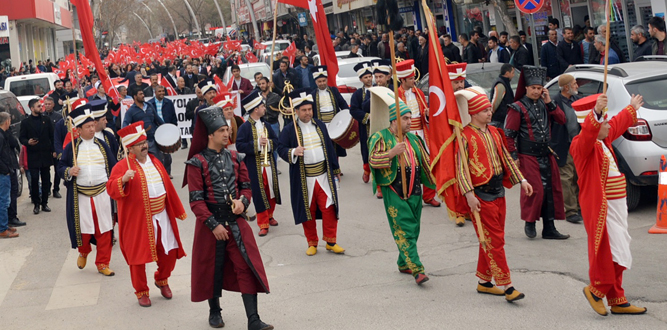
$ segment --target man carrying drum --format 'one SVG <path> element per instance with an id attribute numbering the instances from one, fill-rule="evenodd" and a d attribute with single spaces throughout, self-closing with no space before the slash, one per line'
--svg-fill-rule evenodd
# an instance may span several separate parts
<path id="1" fill-rule="evenodd" d="M 429 143 L 428 136 L 428 115 L 429 109 L 424 94 L 420 89 L 416 87 L 414 60 L 405 60 L 396 64 L 397 76 L 402 85 L 398 88 L 398 95 L 401 100 L 406 103 L 411 112 L 410 128 L 410 132 L 424 139 L 427 152 Z M 440 207 L 440 202 L 435 199 L 436 191 L 424 185 L 422 197 L 424 202 L 435 207 Z M 426 168 L 423 170 L 427 171 L 430 169 Z"/>
<path id="2" fill-rule="evenodd" d="M 311 94 L 314 101 L 313 110 L 313 118 L 322 121 L 328 127 L 336 114 L 343 110 L 349 110 L 349 106 L 336 87 L 330 87 L 327 85 L 328 79 L 327 66 L 317 66 L 312 69 L 313 77 L 317 86 L 317 87 Z M 335 150 L 338 157 L 346 157 L 347 155 L 346 149 L 335 143 Z"/>

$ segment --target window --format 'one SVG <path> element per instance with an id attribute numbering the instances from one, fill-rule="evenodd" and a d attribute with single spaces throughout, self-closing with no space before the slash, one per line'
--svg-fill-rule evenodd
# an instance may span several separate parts
<path id="1" fill-rule="evenodd" d="M 583 96 L 583 97 L 595 94 L 600 93 L 600 88 L 602 84 L 601 82 L 589 79 L 579 78 L 577 78 L 576 81 L 579 88 L 578 93 L 579 91 L 579 95 Z"/>
<path id="2" fill-rule="evenodd" d="M 662 110 L 667 110 L 667 93 L 664 92 L 667 87 L 667 81 L 664 76 L 657 79 L 645 80 L 638 82 L 636 82 L 626 85 L 626 89 L 630 95 L 635 94 L 642 95 L 644 100 L 644 107 L 649 109 Z"/>
<path id="3" fill-rule="evenodd" d="M 17 96 L 32 96 L 30 95 L 42 96 L 51 89 L 47 78 L 37 78 L 39 79 L 19 80 L 10 82 L 9 90 Z"/>

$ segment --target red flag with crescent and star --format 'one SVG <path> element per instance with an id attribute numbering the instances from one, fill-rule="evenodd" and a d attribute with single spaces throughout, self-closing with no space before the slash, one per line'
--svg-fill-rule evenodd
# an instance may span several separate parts
<path id="1" fill-rule="evenodd" d="M 320 55 L 320 63 L 326 63 L 328 74 L 328 86 L 336 86 L 336 77 L 339 70 L 337 58 L 330 35 L 326 15 L 323 7 L 322 0 L 277 0 L 279 2 L 310 10 L 310 12 L 315 32 L 316 41 Z"/>
<path id="2" fill-rule="evenodd" d="M 436 179 L 436 189 L 438 194 L 446 204 L 451 216 L 456 209 L 458 190 L 456 178 L 456 164 L 455 159 L 458 148 L 454 130 L 456 126 L 463 128 L 461 118 L 441 47 L 434 34 L 429 34 L 429 111 L 430 132 L 429 139 L 429 146 L 431 154 L 431 170 Z M 425 15 L 432 20 L 432 15 Z"/>

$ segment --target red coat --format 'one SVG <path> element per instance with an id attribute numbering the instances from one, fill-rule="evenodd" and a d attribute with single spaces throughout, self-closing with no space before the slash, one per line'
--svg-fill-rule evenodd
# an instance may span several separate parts
<path id="1" fill-rule="evenodd" d="M 412 91 L 415 95 L 417 99 L 421 116 L 422 123 L 425 139 L 425 145 L 429 147 L 429 129 L 427 123 L 427 117 L 425 112 L 428 108 L 425 98 L 424 94 L 418 87 L 413 87 Z M 401 85 L 398 89 L 398 95 L 401 100 L 407 104 L 405 94 L 405 90 Z"/>
<path id="2" fill-rule="evenodd" d="M 117 201 L 118 209 L 119 245 L 128 265 L 139 265 L 157 261 L 156 238 L 148 198 L 148 193 L 145 175 L 135 156 L 131 153 L 129 157 L 132 170 L 136 171 L 135 178 L 123 185 L 122 178 L 128 169 L 128 163 L 125 159 L 117 163 L 113 168 L 106 186 L 107 191 L 111 198 Z M 149 154 L 151 160 L 161 176 L 166 192 L 165 206 L 176 239 L 179 245 L 177 255 L 179 259 L 186 255 L 181 242 L 176 218 L 184 220 L 187 216 L 176 191 L 162 163 L 156 158 Z"/>
<path id="3" fill-rule="evenodd" d="M 237 86 L 236 81 L 235 82 L 233 75 L 231 78 L 232 86 L 231 90 L 242 90 L 243 92 L 241 96 L 241 100 L 247 96 L 252 92 L 253 88 L 252 84 L 249 79 L 241 77 L 241 82 L 240 86 Z"/>
<path id="4" fill-rule="evenodd" d="M 194 201 L 189 204 L 196 217 L 195 231 L 192 256 L 191 301 L 198 302 L 213 298 L 215 280 L 216 239 L 212 232 L 204 223 L 212 214 L 208 208 L 207 201 L 215 202 L 213 187 L 204 183 L 204 178 L 210 183 L 210 175 L 208 171 L 208 162 L 201 167 L 186 165 L 187 184 L 190 192 L 195 191 L 204 191 L 204 200 Z M 236 221 L 239 228 L 247 256 L 256 272 L 254 280 L 258 292 L 269 292 L 268 282 L 260 253 L 250 226 L 243 217 L 239 216 Z M 231 151 L 236 183 L 237 199 L 242 195 L 251 200 L 252 193 L 250 189 L 240 189 L 238 183 L 250 181 L 245 163 L 239 160 L 237 151 Z M 225 258 L 222 288 L 227 291 L 240 292 L 239 281 L 234 270 L 234 265 L 229 258 Z"/>
<path id="5" fill-rule="evenodd" d="M 632 106 L 628 106 L 609 121 L 610 128 L 608 137 L 601 142 L 597 138 L 601 125 L 595 118 L 595 114 L 592 110 L 582 124 L 580 134 L 573 139 L 570 150 L 579 177 L 578 181 L 581 211 L 588 236 L 589 274 L 591 283 L 595 285 L 616 284 L 615 273 L 610 245 L 606 227 L 607 213 L 607 202 L 604 189 L 609 171 L 609 162 L 604 153 L 601 143 L 605 144 L 616 160 L 611 143 L 621 135 L 632 125 L 637 121 L 636 111 Z"/>

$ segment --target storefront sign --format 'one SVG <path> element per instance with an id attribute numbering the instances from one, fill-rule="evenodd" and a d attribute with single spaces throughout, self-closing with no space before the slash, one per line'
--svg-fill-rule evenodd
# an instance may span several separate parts
<path id="1" fill-rule="evenodd" d="M 54 14 L 54 23 L 60 25 L 62 25 L 61 12 L 61 8 L 58 4 L 54 3 L 53 2 Z"/>
<path id="2" fill-rule="evenodd" d="M 332 5 L 328 5 L 330 6 L 324 6 L 324 10 L 326 15 L 329 15 L 334 13 L 334 8 L 333 10 L 334 6 Z"/>
<path id="3" fill-rule="evenodd" d="M 378 0 L 334 0 L 333 6 L 333 10 L 334 14 L 343 13 L 367 7 L 374 6 Z"/>
<path id="4" fill-rule="evenodd" d="M 9 37 L 9 25 L 8 16 L 0 16 L 0 37 Z"/>
<path id="5" fill-rule="evenodd" d="M 303 27 L 309 26 L 308 25 L 307 19 L 306 17 L 306 13 L 304 12 L 300 12 L 299 14 L 298 12 L 298 17 L 299 25 Z"/>

